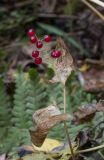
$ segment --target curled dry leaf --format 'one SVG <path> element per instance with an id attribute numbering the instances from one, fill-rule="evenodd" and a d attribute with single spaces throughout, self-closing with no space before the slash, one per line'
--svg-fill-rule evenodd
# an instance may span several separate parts
<path id="1" fill-rule="evenodd" d="M 50 129 L 53 128 L 53 127 L 61 122 L 66 121 L 70 119 L 70 116 L 67 114 L 61 114 L 61 113 L 57 107 L 50 105 L 52 106 L 50 106 L 46 108 L 37 110 L 33 115 L 33 122 L 36 126 L 35 130 L 30 130 L 30 133 L 31 139 L 34 145 L 38 146 L 39 148 L 42 145 Z"/>
<path id="2" fill-rule="evenodd" d="M 91 104 L 83 106 L 79 108 L 78 107 L 78 111 L 74 113 L 74 120 L 73 121 L 77 124 L 78 124 L 90 121 L 94 116 L 96 112 L 102 112 L 100 111 L 104 112 L 104 104 L 102 103 L 98 103 L 96 104 Z"/>
<path id="3" fill-rule="evenodd" d="M 65 44 L 63 40 L 60 38 L 58 38 L 57 41 L 57 46 L 59 50 L 60 50 L 62 54 L 59 58 L 55 59 L 54 60 L 53 64 L 54 68 L 53 66 L 55 74 L 55 75 L 51 81 L 51 82 L 55 83 L 53 82 L 60 82 L 64 84 L 65 84 L 65 83 L 67 79 L 71 73 L 71 72 L 74 68 L 73 61 L 73 59 L 71 55 L 68 50 L 68 49 Z"/>

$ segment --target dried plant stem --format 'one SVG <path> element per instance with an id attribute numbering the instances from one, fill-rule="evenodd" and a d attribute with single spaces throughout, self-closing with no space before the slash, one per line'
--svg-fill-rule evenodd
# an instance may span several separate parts
<path id="1" fill-rule="evenodd" d="M 64 113 L 66 113 L 66 87 L 64 85 Z"/>
<path id="2" fill-rule="evenodd" d="M 103 2 L 99 0 L 89 0 L 92 2 L 102 7 L 104 7 L 104 2 Z"/>
<path id="3" fill-rule="evenodd" d="M 71 142 L 70 135 L 69 137 L 68 129 L 66 123 L 67 122 L 64 122 L 64 126 L 67 138 L 69 145 L 69 146 L 71 153 L 72 159 L 74 160 L 74 155 L 73 148 Z M 66 88 L 64 84 L 64 113 L 66 113 Z"/>
<path id="4" fill-rule="evenodd" d="M 91 148 L 83 150 L 76 151 L 76 153 L 85 153 L 97 150 L 104 148 L 104 144 L 102 144 L 102 145 Z"/>
<path id="5" fill-rule="evenodd" d="M 87 6 L 97 15 L 104 21 L 104 16 L 94 7 L 86 0 L 80 0 Z"/>

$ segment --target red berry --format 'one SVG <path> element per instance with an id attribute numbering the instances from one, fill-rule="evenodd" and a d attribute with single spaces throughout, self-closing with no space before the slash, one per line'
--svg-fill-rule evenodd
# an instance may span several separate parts
<path id="1" fill-rule="evenodd" d="M 33 51 L 32 54 L 33 59 L 34 58 L 37 58 L 39 55 L 39 51 L 35 50 L 37 51 Z"/>
<path id="2" fill-rule="evenodd" d="M 34 29 L 29 29 L 28 34 L 28 36 L 31 36 L 29 37 L 34 36 L 35 32 Z"/>
<path id="3" fill-rule="evenodd" d="M 53 52 L 52 50 L 51 56 L 54 58 L 59 58 L 61 55 L 61 51 L 55 50 Z"/>
<path id="4" fill-rule="evenodd" d="M 31 36 L 30 39 L 32 43 L 36 43 L 37 41 L 37 40 L 36 36 Z"/>
<path id="5" fill-rule="evenodd" d="M 51 36 L 47 35 L 46 34 L 44 38 L 45 42 L 50 42 L 51 40 Z"/>
<path id="6" fill-rule="evenodd" d="M 37 57 L 36 59 L 35 57 L 35 64 L 38 65 L 42 63 L 42 58 L 41 57 Z"/>
<path id="7" fill-rule="evenodd" d="M 43 44 L 43 43 L 40 39 L 39 42 L 38 40 L 36 44 L 37 48 L 42 48 Z"/>

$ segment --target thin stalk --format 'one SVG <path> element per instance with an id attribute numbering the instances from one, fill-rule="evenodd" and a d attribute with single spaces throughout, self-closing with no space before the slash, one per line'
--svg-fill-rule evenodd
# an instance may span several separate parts
<path id="1" fill-rule="evenodd" d="M 98 150 L 104 148 L 104 144 L 102 144 L 102 145 L 91 148 L 83 150 L 76 151 L 76 153 L 84 153 L 93 151 Z"/>
<path id="2" fill-rule="evenodd" d="M 66 113 L 66 87 L 64 85 L 64 113 Z"/>
<path id="3" fill-rule="evenodd" d="M 85 0 L 81 0 L 85 5 L 89 7 L 92 11 L 104 21 L 104 16 L 94 7 L 87 1 Z"/>
<path id="4" fill-rule="evenodd" d="M 66 123 L 67 122 L 64 122 L 64 126 L 67 138 L 69 146 L 71 153 L 72 159 L 74 160 L 74 155 L 73 148 L 71 142 L 70 135 L 69 137 L 68 129 Z M 66 113 L 66 87 L 64 85 L 64 113 Z"/>
<path id="5" fill-rule="evenodd" d="M 104 2 L 103 2 L 99 0 L 89 0 L 92 2 L 102 7 L 104 7 Z"/>

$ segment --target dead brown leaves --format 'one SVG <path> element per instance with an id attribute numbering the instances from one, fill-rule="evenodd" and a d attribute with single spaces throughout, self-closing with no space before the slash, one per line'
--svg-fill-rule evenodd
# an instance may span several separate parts
<path id="1" fill-rule="evenodd" d="M 54 68 L 55 75 L 51 81 L 52 82 L 60 82 L 64 84 L 65 84 L 65 83 L 67 79 L 71 73 L 71 72 L 74 68 L 73 61 L 73 59 L 66 46 L 64 42 L 61 38 L 58 38 L 57 41 L 57 45 L 58 49 L 62 52 L 62 54 L 59 58 L 55 59 L 53 64 Z"/>
<path id="2" fill-rule="evenodd" d="M 104 68 L 103 70 L 104 67 L 101 66 L 97 64 L 95 65 L 91 65 L 91 66 L 88 70 L 83 73 L 83 76 L 85 80 L 85 86 L 84 86 L 87 91 L 94 92 L 103 92 L 104 90 Z"/>
<path id="3" fill-rule="evenodd" d="M 79 108 L 78 107 L 78 111 L 74 113 L 74 121 L 77 125 L 78 124 L 90 121 L 94 116 L 96 112 L 104 112 L 104 104 L 102 103 L 98 103 L 96 104 L 92 104 L 83 106 Z"/>
<path id="4" fill-rule="evenodd" d="M 36 126 L 36 129 L 34 130 L 30 130 L 30 133 L 31 139 L 34 145 L 38 146 L 39 148 L 42 145 L 50 129 L 56 125 L 62 122 L 69 120 L 70 118 L 68 114 L 61 114 L 61 113 L 57 107 L 50 105 L 52 106 L 50 106 L 46 108 L 37 110 L 33 115 L 33 122 Z"/>

